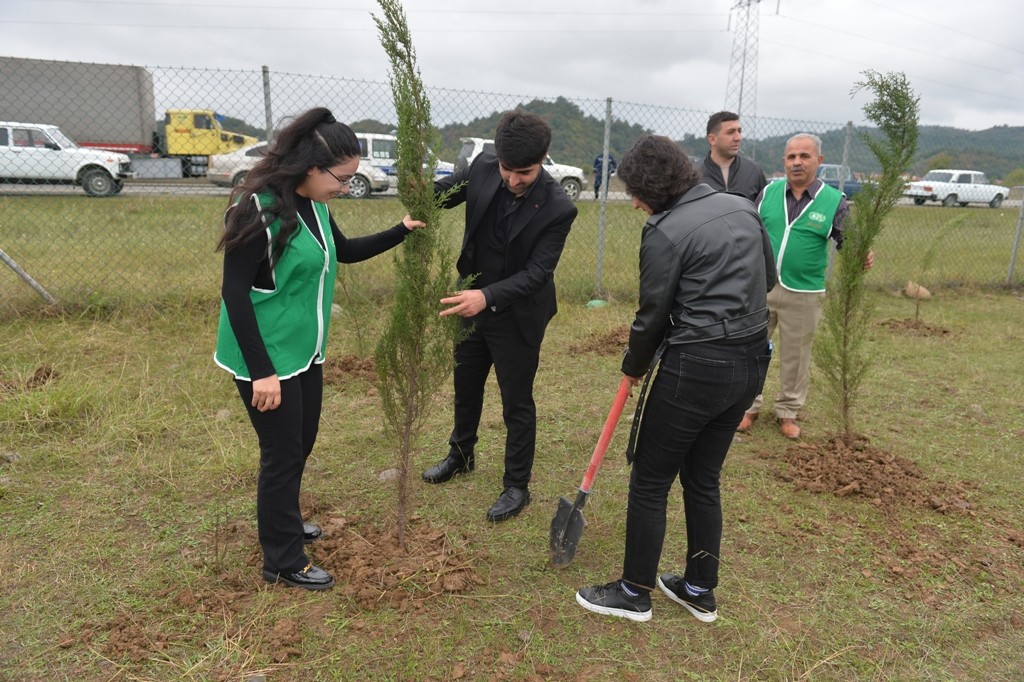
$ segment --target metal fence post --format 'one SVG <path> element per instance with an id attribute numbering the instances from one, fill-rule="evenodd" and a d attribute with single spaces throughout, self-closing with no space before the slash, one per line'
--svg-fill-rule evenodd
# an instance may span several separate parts
<path id="1" fill-rule="evenodd" d="M 1016 259 L 1020 245 L 1022 232 L 1024 229 L 1024 198 L 1022 198 L 1014 244 L 1011 252 L 1011 256 L 1006 283 L 1008 285 L 1012 285 Z M 1024 189 L 1024 187 L 1016 187 L 1013 189 Z"/>
<path id="2" fill-rule="evenodd" d="M 27 284 L 51 305 L 57 304 L 56 299 L 50 294 L 35 280 L 0 248 L 0 260 L 4 263 Z"/>
<path id="3" fill-rule="evenodd" d="M 602 275 L 606 219 L 607 197 L 609 170 L 608 165 L 610 142 L 610 134 L 612 111 L 612 98 L 608 97 L 606 101 L 606 109 L 604 125 L 602 175 L 602 189 L 600 198 L 598 236 L 596 263 L 596 280 L 594 296 L 594 300 L 588 303 L 593 303 L 603 297 Z"/>
<path id="4" fill-rule="evenodd" d="M 265 116 L 268 146 L 272 141 L 274 128 L 273 123 L 270 82 L 269 70 L 268 66 L 264 65 L 262 67 Z"/>

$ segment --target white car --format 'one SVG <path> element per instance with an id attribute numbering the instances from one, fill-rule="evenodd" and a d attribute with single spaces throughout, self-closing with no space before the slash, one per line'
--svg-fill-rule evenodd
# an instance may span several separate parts
<path id="1" fill-rule="evenodd" d="M 80 147 L 54 125 L 0 121 L 0 182 L 28 184 L 72 184 L 81 186 L 88 196 L 107 197 L 121 192 L 124 179 L 135 177 L 128 155 L 94 148 Z"/>
<path id="2" fill-rule="evenodd" d="M 556 164 L 548 154 L 543 163 L 543 167 L 563 188 L 573 201 L 577 200 L 581 193 L 587 186 L 586 176 L 581 168 L 557 163 Z M 461 137 L 463 146 L 454 165 L 456 169 L 469 165 L 482 152 L 494 153 L 494 145 L 493 140 L 471 137 Z"/>
<path id="3" fill-rule="evenodd" d="M 360 145 L 363 162 L 378 168 L 391 178 L 395 178 L 397 174 L 397 150 L 398 146 L 397 137 L 389 134 L 355 132 Z M 435 181 L 453 173 L 454 165 L 448 162 L 438 161 L 433 169 Z"/>
<path id="4" fill-rule="evenodd" d="M 915 204 L 922 205 L 927 201 L 939 201 L 945 208 L 957 205 L 964 207 L 971 203 L 984 203 L 993 208 L 999 208 L 1008 196 L 1010 189 L 989 183 L 985 174 L 979 171 L 938 169 L 930 171 L 919 181 L 910 182 L 904 189 L 904 195 L 913 199 Z"/>
<path id="5" fill-rule="evenodd" d="M 248 172 L 266 154 L 267 142 L 260 142 L 229 153 L 210 156 L 206 179 L 214 184 L 221 186 L 235 187 L 243 182 Z M 349 185 L 349 196 L 353 198 L 367 198 L 374 192 L 383 192 L 389 189 L 391 185 L 390 177 L 382 170 L 361 159 L 358 168 Z"/>

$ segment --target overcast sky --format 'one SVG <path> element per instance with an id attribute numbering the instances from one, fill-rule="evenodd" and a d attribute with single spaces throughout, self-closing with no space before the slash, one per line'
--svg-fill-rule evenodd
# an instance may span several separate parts
<path id="1" fill-rule="evenodd" d="M 472 0 L 404 0 L 423 78 L 427 86 L 530 96 L 605 99 L 714 112 L 724 106 L 737 16 L 735 0 L 522 0 L 516 4 Z M 921 123 L 980 130 L 997 125 L 1024 126 L 1024 3 L 1017 0 L 765 0 L 760 3 L 757 116 L 815 121 L 861 121 L 866 94 L 850 99 L 851 88 L 865 70 L 904 72 L 921 99 Z M 173 67 L 258 70 L 263 64 L 282 72 L 386 81 L 388 64 L 371 17 L 380 7 L 370 0 L 3 0 L 0 16 L 0 56 Z"/>

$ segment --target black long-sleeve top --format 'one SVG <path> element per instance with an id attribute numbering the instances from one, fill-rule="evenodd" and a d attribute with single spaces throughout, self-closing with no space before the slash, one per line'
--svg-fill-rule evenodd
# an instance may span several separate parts
<path id="1" fill-rule="evenodd" d="M 265 232 L 247 243 L 225 252 L 222 288 L 221 293 L 233 331 L 253 380 L 272 376 L 276 373 L 260 333 L 250 296 L 251 288 L 274 289 L 274 283 L 268 259 L 268 240 Z M 344 236 L 331 215 L 330 224 L 339 263 L 354 263 L 366 260 L 398 245 L 410 231 L 402 223 L 376 234 L 350 239 Z M 296 196 L 298 212 L 306 226 L 316 226 L 317 222 L 311 199 Z M 313 235 L 323 247 L 322 237 L 317 229 L 310 229 Z"/>

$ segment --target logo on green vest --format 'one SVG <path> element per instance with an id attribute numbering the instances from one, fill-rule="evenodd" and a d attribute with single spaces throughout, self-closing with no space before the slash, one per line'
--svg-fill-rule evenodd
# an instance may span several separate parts
<path id="1" fill-rule="evenodd" d="M 827 215 L 817 211 L 813 211 L 808 214 L 808 219 L 813 222 L 819 224 L 824 224 L 827 220 Z"/>

